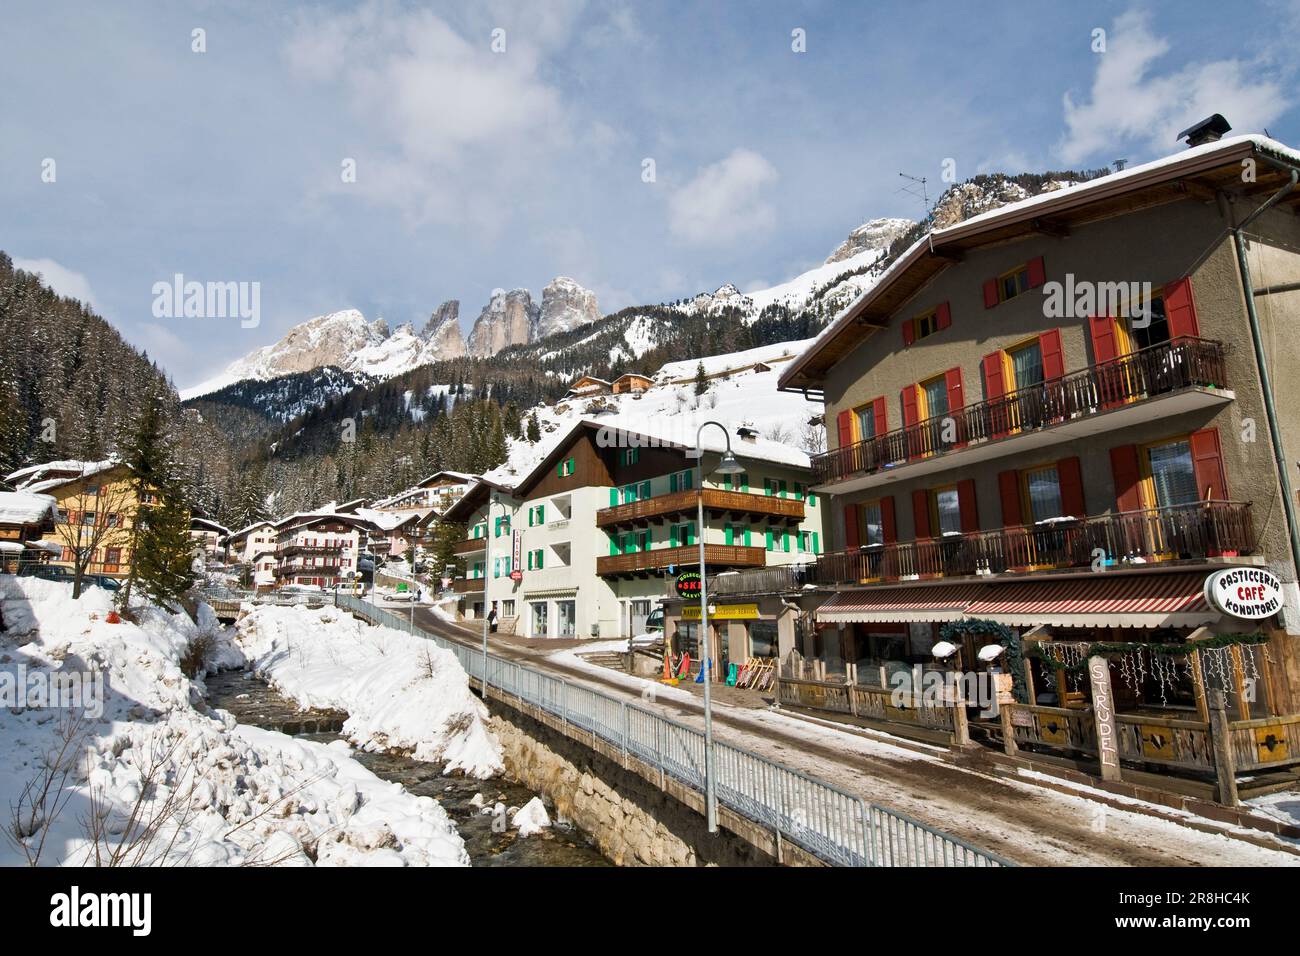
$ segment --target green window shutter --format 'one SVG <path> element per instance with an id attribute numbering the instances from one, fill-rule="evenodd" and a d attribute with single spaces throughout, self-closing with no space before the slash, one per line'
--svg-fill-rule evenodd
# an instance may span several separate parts
<path id="1" fill-rule="evenodd" d="M 820 554 L 819 541 L 819 533 L 815 531 L 811 533 L 812 549 L 813 554 Z"/>
<path id="2" fill-rule="evenodd" d="M 678 475 L 674 473 L 670 475 L 670 493 L 675 493 L 678 489 Z"/>
<path id="3" fill-rule="evenodd" d="M 807 501 L 808 507 L 812 508 L 816 506 L 816 494 L 810 491 L 807 495 Z"/>
<path id="4" fill-rule="evenodd" d="M 787 480 L 781 479 L 778 484 L 779 492 L 779 497 L 783 498 L 787 498 Z"/>
<path id="5" fill-rule="evenodd" d="M 732 489 L 732 475 L 729 473 L 724 475 L 724 487 L 727 491 Z"/>
<path id="6" fill-rule="evenodd" d="M 785 554 L 790 552 L 790 536 L 788 532 L 782 531 L 782 550 Z"/>
<path id="7" fill-rule="evenodd" d="M 527 556 L 527 570 L 531 571 L 533 568 L 533 556 L 531 550 Z"/>
<path id="8" fill-rule="evenodd" d="M 646 480 L 641 483 L 640 490 L 640 495 L 641 499 L 646 500 L 650 499 L 652 496 L 651 488 L 652 488 L 650 480 Z"/>
<path id="9" fill-rule="evenodd" d="M 751 546 L 751 533 L 750 529 L 747 525 L 744 530 L 743 540 L 744 546 L 748 547 Z"/>
<path id="10" fill-rule="evenodd" d="M 557 465 L 557 477 L 563 477 L 564 473 L 564 463 L 562 459 Z"/>
<path id="11" fill-rule="evenodd" d="M 770 528 L 766 530 L 766 550 L 770 552 L 774 550 L 774 542 L 775 536 L 773 530 Z"/>
<path id="12" fill-rule="evenodd" d="M 725 544 L 729 546 L 734 545 L 735 531 L 733 525 L 727 525 L 725 528 Z"/>
<path id="13" fill-rule="evenodd" d="M 678 525 L 673 525 L 670 529 L 670 546 L 674 548 L 678 546 Z"/>
<path id="14" fill-rule="evenodd" d="M 694 476 L 692 470 L 688 470 L 683 473 L 683 486 L 685 490 L 693 489 L 693 480 Z"/>
<path id="15" fill-rule="evenodd" d="M 619 503 L 619 494 L 617 488 L 610 488 L 610 507 L 616 507 Z"/>
<path id="16" fill-rule="evenodd" d="M 765 478 L 764 481 L 764 494 L 767 496 L 771 496 L 773 492 L 771 479 Z"/>
<path id="17" fill-rule="evenodd" d="M 742 485 L 741 490 L 744 492 L 749 492 L 750 488 L 748 475 L 747 472 L 740 475 Z"/>
<path id="18" fill-rule="evenodd" d="M 797 481 L 794 485 L 794 496 L 796 500 L 802 501 L 804 497 L 803 490 L 803 484 Z"/>
<path id="19" fill-rule="evenodd" d="M 545 505 L 538 505 L 538 524 L 540 525 L 545 524 Z"/>
<path id="20" fill-rule="evenodd" d="M 537 566 L 539 570 L 544 568 L 544 551 L 540 549 L 537 552 Z"/>

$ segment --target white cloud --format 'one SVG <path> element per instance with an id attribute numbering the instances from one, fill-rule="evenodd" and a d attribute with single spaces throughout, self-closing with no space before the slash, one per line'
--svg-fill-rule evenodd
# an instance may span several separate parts
<path id="1" fill-rule="evenodd" d="M 719 245 L 768 231 L 775 225 L 775 212 L 763 196 L 764 189 L 779 178 L 776 169 L 760 153 L 738 147 L 723 160 L 705 167 L 673 194 L 669 201 L 669 224 L 673 235 L 690 243 Z"/>
<path id="2" fill-rule="evenodd" d="M 89 282 L 83 274 L 72 270 L 49 258 L 40 259 L 14 259 L 15 268 L 41 275 L 46 285 L 60 295 L 77 299 L 98 312 L 98 306 Z"/>
<path id="3" fill-rule="evenodd" d="M 415 220 L 461 221 L 472 212 L 482 215 L 468 180 L 490 193 L 494 182 L 527 174 L 530 165 L 547 152 L 570 142 L 569 121 L 558 91 L 543 78 L 543 55 L 571 31 L 577 5 L 548 6 L 545 14 L 498 21 L 488 18 L 460 30 L 430 11 L 409 9 L 375 0 L 350 12 L 323 18 L 317 13 L 302 21 L 283 52 L 291 70 L 300 80 L 337 91 L 354 119 L 374 134 L 369 147 L 359 152 L 356 184 L 335 184 L 336 192 L 356 191 L 374 201 L 397 206 Z M 492 52 L 493 22 L 505 22 L 505 52 Z"/>
<path id="4" fill-rule="evenodd" d="M 1067 132 L 1056 148 L 1064 163 L 1074 164 L 1087 160 L 1109 161 L 1123 154 L 1123 148 L 1133 146 L 1162 155 L 1177 150 L 1176 134 L 1196 121 L 1217 112 L 1223 114 L 1239 132 L 1257 132 L 1286 112 L 1290 105 L 1279 84 L 1272 79 L 1250 75 L 1255 65 L 1234 58 L 1190 63 L 1181 54 L 1176 61 L 1182 68 L 1156 76 L 1156 62 L 1172 49 L 1169 42 L 1151 32 L 1146 13 L 1131 10 L 1118 17 L 1107 35 L 1107 50 L 1099 55 L 1089 102 L 1077 104 L 1068 92 L 1063 99 Z"/>

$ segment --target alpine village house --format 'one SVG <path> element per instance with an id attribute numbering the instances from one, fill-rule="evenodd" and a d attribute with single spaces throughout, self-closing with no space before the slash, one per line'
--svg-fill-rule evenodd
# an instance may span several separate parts
<path id="1" fill-rule="evenodd" d="M 832 542 L 813 570 L 823 595 L 799 660 L 782 670 L 780 701 L 961 743 L 973 739 L 1016 753 L 1070 761 L 1109 780 L 1175 773 L 1228 804 L 1236 800 L 1236 776 L 1292 782 L 1300 755 L 1299 528 L 1293 471 L 1300 460 L 1300 404 L 1277 395 L 1300 365 L 1300 154 L 1262 136 L 1219 138 L 1227 124 L 1219 116 L 1190 130 L 1190 148 L 1170 158 L 1052 191 L 932 232 L 907 251 L 782 372 L 780 387 L 825 399 L 829 449 L 813 459 L 813 492 L 825 498 Z M 1000 716 L 882 694 L 905 672 L 986 668 L 1002 672 Z"/>

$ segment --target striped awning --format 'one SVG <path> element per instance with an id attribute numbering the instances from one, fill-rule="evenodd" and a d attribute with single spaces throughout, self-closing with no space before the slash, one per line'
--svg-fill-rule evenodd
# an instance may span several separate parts
<path id="1" fill-rule="evenodd" d="M 1194 627 L 1217 621 L 1220 615 L 1207 604 L 1203 591 L 1206 574 L 1202 572 L 1113 576 L 1102 573 L 1092 578 L 1029 582 L 987 588 L 965 608 L 966 616 L 993 620 L 1011 626 L 1052 625 L 1059 626 L 1136 627 Z"/>
<path id="2" fill-rule="evenodd" d="M 963 619 L 968 605 L 987 589 L 983 584 L 920 586 L 845 592 L 840 592 L 816 610 L 815 615 L 818 622 L 837 623 L 886 623 L 952 621 Z"/>

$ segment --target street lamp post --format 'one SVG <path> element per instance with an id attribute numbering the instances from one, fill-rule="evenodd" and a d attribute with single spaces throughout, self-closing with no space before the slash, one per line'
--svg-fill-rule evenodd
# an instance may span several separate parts
<path id="1" fill-rule="evenodd" d="M 491 494 L 485 512 L 486 517 L 485 536 L 483 590 L 482 651 L 481 689 L 485 702 L 487 698 L 487 679 L 489 620 L 490 612 L 488 592 L 488 569 L 490 562 L 490 551 L 492 536 L 492 505 L 499 502 L 495 494 Z"/>
<path id="2" fill-rule="evenodd" d="M 696 458 L 697 536 L 700 583 L 700 635 L 701 669 L 703 677 L 704 715 L 705 796 L 707 831 L 717 833 L 716 786 L 715 782 L 711 708 L 712 650 L 709 635 L 707 581 L 704 534 L 705 529 L 703 492 L 704 488 L 703 451 L 701 440 L 702 431 L 710 425 L 718 427 L 723 433 L 726 444 L 726 451 L 716 471 L 725 474 L 741 473 L 743 469 L 731 450 L 730 436 L 725 426 L 714 420 L 702 424 L 697 431 L 697 441 L 693 453 Z"/>

